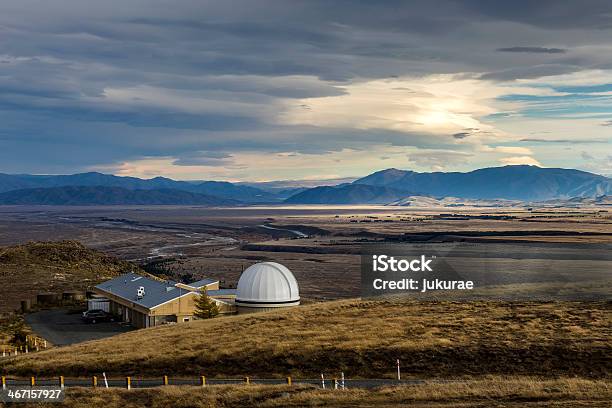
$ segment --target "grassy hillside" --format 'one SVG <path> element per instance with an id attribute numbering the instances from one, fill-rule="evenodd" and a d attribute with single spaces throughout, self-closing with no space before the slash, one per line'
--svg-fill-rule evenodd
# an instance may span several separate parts
<path id="1" fill-rule="evenodd" d="M 67 389 L 67 396 L 63 406 L 68 408 L 102 406 L 109 408 L 135 408 L 139 407 L 162 408 L 171 407 L 284 407 L 324 406 L 333 408 L 344 407 L 395 407 L 399 406 L 422 407 L 488 407 L 492 406 L 515 407 L 534 407 L 538 406 L 573 407 L 581 406 L 596 407 L 608 407 L 612 394 L 609 381 L 576 379 L 539 380 L 531 378 L 492 378 L 455 382 L 451 384 L 431 383 L 385 388 L 374 390 L 349 389 L 345 390 L 323 390 L 304 385 L 284 386 L 215 386 L 203 388 L 199 387 L 169 387 L 154 389 L 125 390 L 119 389 Z M 33 404 L 23 406 L 39 406 Z"/>
<path id="2" fill-rule="evenodd" d="M 58 242 L 32 242 L 22 245 L 0 248 L 0 279 L 4 284 L 0 286 L 0 312 L 10 312 L 20 307 L 20 301 L 24 299 L 35 298 L 37 293 L 48 291 L 61 292 L 71 290 L 81 290 L 129 270 L 139 270 L 136 266 L 132 264 L 94 250 L 90 249 L 75 241 L 60 241 Z"/>
<path id="3" fill-rule="evenodd" d="M 349 300 L 317 304 L 276 312 L 234 316 L 141 330 L 106 339 L 0 360 L 0 371 L 10 374 L 84 376 L 105 372 L 110 375 L 235 376 L 248 375 L 262 377 L 292 375 L 296 377 L 317 377 L 321 372 L 338 374 L 342 370 L 350 377 L 393 377 L 396 358 L 401 358 L 405 377 L 443 377 L 492 374 L 518 374 L 523 375 L 609 377 L 612 352 L 611 303 L 515 303 L 387 302 Z"/>

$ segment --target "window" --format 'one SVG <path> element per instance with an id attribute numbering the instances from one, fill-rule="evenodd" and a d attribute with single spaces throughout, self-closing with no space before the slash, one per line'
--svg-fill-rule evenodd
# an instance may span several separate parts
<path id="1" fill-rule="evenodd" d="M 187 322 L 191 320 L 190 319 L 189 317 L 184 317 L 183 320 L 183 322 Z"/>

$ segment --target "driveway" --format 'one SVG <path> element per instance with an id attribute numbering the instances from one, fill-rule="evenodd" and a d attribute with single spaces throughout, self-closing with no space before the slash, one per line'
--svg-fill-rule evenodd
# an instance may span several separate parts
<path id="1" fill-rule="evenodd" d="M 25 315 L 25 320 L 35 333 L 57 346 L 66 345 L 92 340 L 106 338 L 118 334 L 134 330 L 134 328 L 124 324 L 115 322 L 105 322 L 93 324 L 87 324 L 82 321 L 80 314 L 68 314 L 66 310 L 58 309 L 53 310 L 46 310 Z"/>

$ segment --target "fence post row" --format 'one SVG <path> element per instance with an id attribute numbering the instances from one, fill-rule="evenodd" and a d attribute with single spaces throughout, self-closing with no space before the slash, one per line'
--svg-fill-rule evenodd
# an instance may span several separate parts
<path id="1" fill-rule="evenodd" d="M 330 380 L 333 387 L 333 389 L 345 389 L 345 377 L 344 372 L 341 372 L 341 378 L 334 377 Z M 125 376 L 125 388 L 129 390 L 132 388 L 132 380 L 130 376 Z M 59 376 L 58 379 L 60 389 L 65 389 L 65 376 Z M 98 387 L 98 376 L 91 376 L 91 386 L 95 388 Z M 2 389 L 6 389 L 7 385 L 7 380 L 6 376 L 0 376 Z M 169 386 L 169 376 L 163 375 L 162 386 Z M 205 387 L 207 383 L 205 376 L 200 376 L 199 379 L 200 386 Z M 30 376 L 30 387 L 36 387 L 36 376 Z M 322 389 L 326 389 L 324 374 L 321 372 L 321 385 Z M 251 377 L 246 376 L 243 378 L 244 384 L 249 385 L 251 384 Z M 286 376 L 286 384 L 290 386 L 293 384 L 293 380 L 291 376 Z M 103 373 L 104 380 L 106 388 L 109 388 L 105 373 Z"/>

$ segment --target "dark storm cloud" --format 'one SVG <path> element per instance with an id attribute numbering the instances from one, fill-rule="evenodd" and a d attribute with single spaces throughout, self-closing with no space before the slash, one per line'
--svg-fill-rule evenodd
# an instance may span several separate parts
<path id="1" fill-rule="evenodd" d="M 498 48 L 497 51 L 500 52 L 526 53 L 533 53 L 554 54 L 562 54 L 567 52 L 567 49 L 555 48 L 538 47 L 530 46 L 515 46 L 513 47 Z"/>
<path id="2" fill-rule="evenodd" d="M 587 0 L 583 1 L 567 0 L 540 0 L 536 1 L 528 0 L 498 1 L 480 0 L 460 1 L 474 12 L 494 19 L 512 21 L 550 29 L 563 29 L 567 28 L 586 29 L 609 29 L 612 25 L 612 3 L 607 0 Z"/>
<path id="3" fill-rule="evenodd" d="M 517 79 L 531 79 L 564 74 L 580 71 L 584 68 L 576 65 L 554 64 L 544 64 L 546 65 L 523 66 L 505 69 L 486 73 L 480 76 L 481 79 L 495 80 L 500 81 L 507 81 Z"/>
<path id="4" fill-rule="evenodd" d="M 349 148 L 365 149 L 377 143 L 445 150 L 465 135 L 458 133 L 447 141 L 418 133 L 279 125 L 275 118 L 284 111 L 283 100 L 338 96 L 346 92 L 342 86 L 356 81 L 407 75 L 418 76 L 436 73 L 466 73 L 493 81 L 532 78 L 612 65 L 612 60 L 604 53 L 588 50 L 572 55 L 579 47 L 609 44 L 611 2 L 554 1 L 522 2 L 456 1 L 333 1 L 176 1 L 146 0 L 91 2 L 79 0 L 36 1 L 32 0 L 4 0 L 0 16 L 0 158 L 5 172 L 76 171 L 86 167 L 145 157 L 176 157 L 177 163 L 222 165 L 231 158 L 222 155 L 247 150 L 266 152 L 291 151 L 321 153 Z M 561 48 L 519 47 L 513 44 L 562 45 L 573 52 L 556 52 Z"/>

